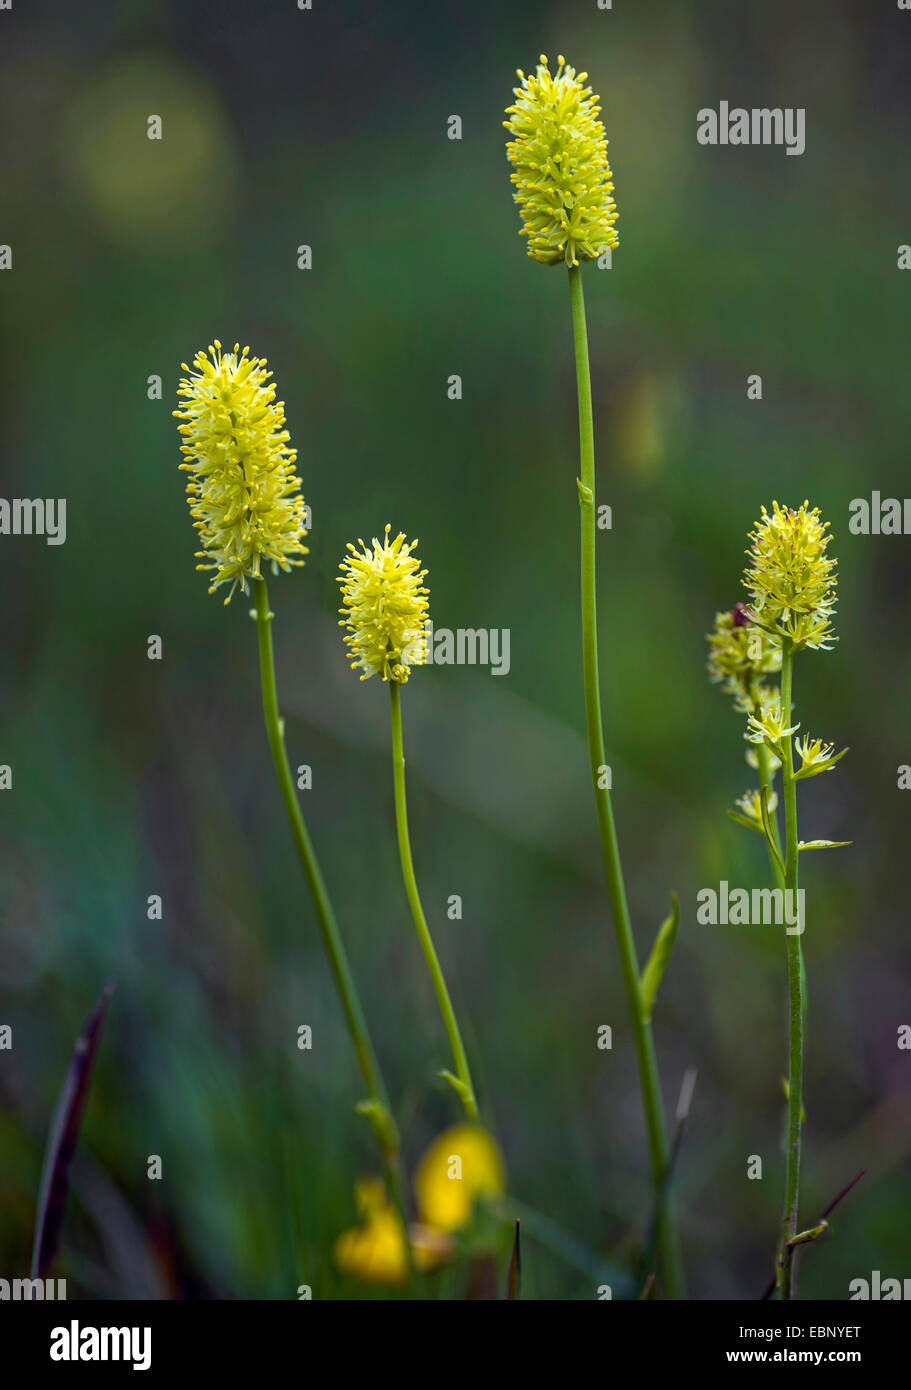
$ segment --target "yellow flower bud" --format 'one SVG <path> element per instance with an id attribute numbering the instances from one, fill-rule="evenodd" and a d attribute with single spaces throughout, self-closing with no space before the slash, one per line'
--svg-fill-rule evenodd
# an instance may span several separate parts
<path id="1" fill-rule="evenodd" d="M 584 85 L 587 73 L 577 74 L 560 55 L 555 75 L 550 73 L 547 56 L 543 54 L 533 77 L 517 71 L 522 85 L 514 89 L 517 101 L 505 111 L 511 119 L 503 124 L 515 138 L 506 145 L 513 172 L 510 178 L 517 190 L 514 196 L 524 222 L 521 234 L 528 237 L 528 255 L 545 264 L 579 265 L 579 258 L 590 260 L 618 245 L 612 176 L 607 157 L 605 129 L 598 118 L 601 108 L 591 88 Z"/>
<path id="2" fill-rule="evenodd" d="M 428 590 L 421 585 L 426 573 L 414 553 L 418 541 L 406 542 L 402 532 L 389 542 L 390 528 L 387 524 L 382 543 L 374 537 L 371 550 L 359 539 L 360 552 L 349 542 L 339 578 L 343 601 L 339 626 L 347 629 L 344 641 L 348 645 L 353 669 L 362 669 L 362 681 L 375 674 L 401 684 L 407 682 L 410 668 L 426 661 L 425 625 L 428 612 Z"/>
<path id="3" fill-rule="evenodd" d="M 209 592 L 230 581 L 229 603 L 237 584 L 247 593 L 247 580 L 261 577 L 263 561 L 272 563 L 273 573 L 303 563 L 306 510 L 295 468 L 296 451 L 288 447 L 290 437 L 284 426 L 284 403 L 275 401 L 275 388 L 264 359 L 251 358 L 247 347 L 223 354 L 218 340 L 209 349 L 211 359 L 201 350 L 195 355 L 193 374 L 181 379 L 178 392 L 184 403 L 173 415 L 184 422 L 178 427 L 184 441 L 180 448 L 186 459 L 181 468 L 190 474 L 186 488 L 191 514 L 204 549 L 196 554 L 203 562 L 197 568 L 216 571 Z"/>

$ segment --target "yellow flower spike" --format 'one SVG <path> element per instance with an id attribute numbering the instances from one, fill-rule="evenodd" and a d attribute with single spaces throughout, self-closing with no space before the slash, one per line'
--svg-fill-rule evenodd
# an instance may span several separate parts
<path id="1" fill-rule="evenodd" d="M 350 542 L 340 568 L 339 582 L 342 592 L 341 618 L 339 626 L 347 629 L 344 641 L 348 645 L 353 669 L 362 669 L 362 681 L 375 674 L 399 684 L 407 683 L 410 667 L 424 664 L 426 657 L 425 623 L 428 617 L 428 590 L 421 584 L 426 575 L 414 553 L 418 541 L 406 542 L 403 532 L 390 541 L 391 527 L 386 525 L 382 543 L 374 537 L 371 550 L 359 539 L 359 551 Z"/>
<path id="2" fill-rule="evenodd" d="M 543 53 L 533 77 L 520 72 L 515 103 L 507 108 L 507 156 L 530 257 L 547 265 L 567 264 L 572 322 L 579 424 L 579 472 L 576 479 L 580 512 L 580 601 L 586 732 L 603 860 L 630 1015 L 635 1036 L 640 1087 L 648 1124 L 651 1168 L 657 1212 L 657 1234 L 666 1294 L 673 1299 L 686 1295 L 673 1200 L 663 1200 L 661 1175 L 666 1172 L 669 1150 L 662 1109 L 655 1047 L 642 1004 L 634 937 L 627 903 L 609 790 L 597 776 L 597 770 L 604 762 L 604 734 L 599 682 L 599 649 L 596 605 L 597 577 L 596 478 L 591 378 L 581 265 L 618 246 L 617 214 L 601 109 L 584 73 L 577 74 L 561 55 L 553 75 Z"/>
<path id="3" fill-rule="evenodd" d="M 403 1285 L 407 1282 L 408 1271 L 404 1227 L 399 1214 L 388 1202 L 384 1185 L 377 1180 L 367 1179 L 358 1183 L 355 1190 L 358 1209 L 364 1223 L 344 1232 L 335 1241 L 333 1251 L 335 1262 L 341 1270 L 369 1282 L 395 1286 Z M 422 1272 L 428 1272 L 441 1263 L 453 1251 L 451 1242 L 439 1233 L 413 1225 L 410 1234 L 414 1266 Z"/>
<path id="4" fill-rule="evenodd" d="M 295 468 L 296 452 L 290 448 L 283 403 L 275 401 L 275 388 L 265 360 L 249 356 L 249 347 L 225 353 L 216 339 L 207 356 L 201 349 L 179 384 L 178 395 L 184 402 L 173 415 L 184 423 L 179 425 L 185 462 L 179 466 L 188 473 L 187 494 L 191 515 L 203 546 L 198 569 L 215 571 L 209 592 L 230 581 L 229 603 L 238 584 L 246 594 L 248 580 L 262 577 L 263 562 L 271 562 L 274 572 L 303 564 L 306 509 Z"/>
<path id="5" fill-rule="evenodd" d="M 421 1221 L 428 1227 L 447 1232 L 454 1232 L 470 1224 L 477 1198 L 498 1196 L 504 1192 L 505 1174 L 502 1156 L 492 1136 L 479 1125 L 463 1124 L 448 1129 L 435 1140 L 424 1155 L 415 1176 L 414 1189 Z"/>
<path id="6" fill-rule="evenodd" d="M 507 108 L 505 127 L 514 137 L 506 146 L 523 225 L 520 235 L 528 237 L 528 255 L 542 263 L 576 265 L 618 245 L 612 175 L 607 156 L 607 140 L 602 122 L 598 119 L 601 107 L 591 88 L 585 86 L 587 73 L 576 73 L 560 55 L 556 72 L 552 76 L 546 55 L 542 54 L 535 75 L 528 77 L 519 69 L 520 86 L 514 89 L 516 103 Z"/>
<path id="7" fill-rule="evenodd" d="M 751 534 L 750 562 L 743 581 L 750 594 L 755 619 L 780 639 L 791 639 L 796 650 L 805 648 L 828 650 L 834 640 L 831 619 L 835 611 L 837 561 L 826 554 L 830 539 L 828 524 L 821 521 L 818 507 L 810 510 L 807 500 L 797 509 L 782 507 L 775 501 L 771 515 L 762 507 L 762 517 Z"/>

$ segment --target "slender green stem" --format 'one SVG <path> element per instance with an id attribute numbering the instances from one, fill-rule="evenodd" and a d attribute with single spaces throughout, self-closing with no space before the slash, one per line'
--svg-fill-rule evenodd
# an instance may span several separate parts
<path id="1" fill-rule="evenodd" d="M 321 934 L 369 1099 L 365 1107 L 381 1150 L 390 1197 L 397 1208 L 407 1233 L 407 1218 L 400 1170 L 398 1133 L 332 906 L 307 827 L 300 808 L 284 744 L 283 725 L 279 712 L 271 631 L 272 618 L 265 579 L 253 579 L 264 715 L 268 741 L 282 798 L 298 854 L 314 905 Z M 405 1244 L 410 1273 L 410 1244 L 406 1237 Z"/>
<path id="2" fill-rule="evenodd" d="M 756 748 L 760 787 L 760 791 L 765 788 L 770 798 L 773 790 L 774 777 L 770 770 L 768 750 L 764 743 L 759 743 Z M 777 887 L 783 890 L 785 886 L 784 877 L 774 853 L 769 847 L 769 859 L 772 872 Z M 777 819 L 774 812 L 770 809 L 769 819 L 771 825 L 774 842 L 777 849 L 781 854 L 781 843 Z M 757 716 L 760 711 L 758 705 L 754 708 L 754 712 Z"/>
<path id="3" fill-rule="evenodd" d="M 388 1103 L 364 1017 L 328 893 L 297 798 L 284 744 L 283 729 L 278 706 L 271 633 L 272 614 L 269 610 L 265 579 L 253 580 L 255 597 L 264 713 L 268 740 L 282 797 L 300 860 L 314 904 L 320 929 L 363 1077 L 371 1099 L 378 1102 L 388 1110 Z"/>
<path id="4" fill-rule="evenodd" d="M 586 719 L 591 770 L 609 897 L 633 1030 L 649 1141 L 653 1186 L 660 1213 L 659 1239 L 666 1292 L 671 1299 L 686 1296 L 679 1240 L 671 1196 L 663 1194 L 663 1182 L 668 1160 L 668 1139 L 651 1026 L 642 1016 L 639 967 L 628 907 L 610 793 L 602 784 L 602 770 L 606 762 L 599 685 L 596 601 L 596 520 L 594 436 L 588 345 L 581 272 L 578 266 L 569 269 L 578 398 L 580 442 L 580 475 L 578 486 L 581 517 L 581 602 Z"/>
<path id="5" fill-rule="evenodd" d="M 801 1142 L 805 1003 L 800 932 L 786 935 L 788 962 L 789 1008 L 789 1057 L 785 1194 L 779 1255 L 780 1297 L 789 1301 L 794 1295 L 794 1272 L 797 1256 L 788 1260 L 788 1243 L 798 1231 Z M 793 735 L 787 735 L 782 742 L 783 759 L 782 772 L 786 836 L 785 876 L 786 902 L 792 910 L 785 916 L 798 914 L 798 852 L 796 786 L 793 763 Z M 783 646 L 781 681 L 781 705 L 783 716 L 790 724 L 792 708 L 793 644 L 786 639 Z"/>
<path id="6" fill-rule="evenodd" d="M 793 1298 L 796 1257 L 789 1259 L 787 1244 L 797 1233 L 798 1211 L 800 1207 L 800 1169 L 801 1123 L 804 1106 L 804 1020 L 805 1002 L 800 933 L 787 934 L 787 991 L 789 995 L 789 1064 L 787 1068 L 787 1147 L 782 1224 L 782 1243 L 779 1250 L 780 1294 L 785 1301 Z M 791 911 L 785 915 L 798 915 L 797 884 L 797 784 L 794 780 L 793 734 L 787 734 L 782 743 L 782 783 L 784 798 L 784 886 Z M 786 638 L 782 654 L 782 715 L 789 723 L 793 706 L 794 647 Z"/>
<path id="7" fill-rule="evenodd" d="M 799 1217 L 799 1188 L 802 1112 L 802 1059 L 806 1026 L 807 998 L 805 968 L 800 935 L 787 936 L 789 984 L 789 1091 L 786 1190 L 780 1249 L 777 1253 L 777 1273 L 773 1286 L 780 1298 L 789 1300 L 796 1296 L 796 1249 L 789 1251 L 788 1244 L 796 1234 Z M 797 846 L 796 783 L 793 772 L 793 737 L 788 735 L 782 750 L 785 754 L 782 770 L 786 831 L 785 873 L 770 847 L 769 859 L 776 886 L 786 892 L 785 903 L 793 906 L 797 902 L 799 853 Z M 793 649 L 789 647 L 782 660 L 782 709 L 789 722 L 792 708 Z M 771 793 L 774 776 L 770 773 L 768 750 L 763 743 L 756 746 L 760 785 Z M 781 853 L 781 841 L 776 817 L 769 814 L 776 849 Z M 792 1093 L 798 1097 L 792 1106 L 790 1099 Z"/>
<path id="8" fill-rule="evenodd" d="M 420 942 L 431 977 L 448 1037 L 456 1069 L 457 1089 L 468 1117 L 472 1121 L 478 1120 L 478 1109 L 469 1067 L 458 1024 L 423 910 L 414 873 L 407 817 L 405 770 L 400 685 L 392 679 L 389 683 L 390 695 L 395 812 L 399 852 L 407 897 Z"/>

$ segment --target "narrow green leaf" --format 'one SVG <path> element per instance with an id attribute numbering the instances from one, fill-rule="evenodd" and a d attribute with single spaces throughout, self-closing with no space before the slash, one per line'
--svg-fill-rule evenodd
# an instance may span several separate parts
<path id="1" fill-rule="evenodd" d="M 845 755 L 850 750 L 846 747 L 837 754 L 830 758 L 817 764 L 804 765 L 794 774 L 795 780 L 812 777 L 832 769 Z"/>
<path id="2" fill-rule="evenodd" d="M 807 842 L 798 842 L 798 851 L 813 850 L 848 846 L 854 842 L 849 841 L 837 842 L 826 840 L 814 840 Z"/>
<path id="3" fill-rule="evenodd" d="M 785 866 L 775 840 L 768 807 L 768 786 L 763 786 L 761 790 L 761 806 L 765 836 L 770 850 L 777 861 L 783 875 L 785 874 Z"/>
<path id="4" fill-rule="evenodd" d="M 764 827 L 754 820 L 738 812 L 728 809 L 726 812 L 727 816 L 737 823 L 745 827 L 754 831 L 762 836 L 764 833 Z"/>
<path id="5" fill-rule="evenodd" d="M 679 906 L 676 894 L 671 892 L 672 909 L 670 914 L 658 931 L 651 954 L 640 978 L 640 990 L 643 1022 L 649 1022 L 659 985 L 672 952 L 679 925 Z"/>

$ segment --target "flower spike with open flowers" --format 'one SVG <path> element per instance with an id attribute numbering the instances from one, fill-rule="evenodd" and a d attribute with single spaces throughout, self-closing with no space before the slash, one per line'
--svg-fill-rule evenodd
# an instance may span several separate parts
<path id="1" fill-rule="evenodd" d="M 654 1212 L 665 1291 L 671 1299 L 685 1296 L 685 1281 L 671 1189 L 672 1161 L 651 1026 L 653 995 L 669 958 L 679 922 L 675 899 L 672 914 L 658 932 L 647 967 L 641 972 L 630 917 L 610 793 L 603 778 L 606 758 L 600 698 L 596 601 L 596 520 L 594 436 L 591 383 L 581 266 L 618 247 L 617 214 L 600 103 L 583 73 L 577 74 L 561 55 L 554 74 L 544 54 L 531 77 L 518 70 L 520 85 L 514 88 L 515 102 L 506 109 L 507 155 L 530 258 L 549 266 L 564 264 L 568 271 L 576 369 L 581 469 L 576 480 L 581 532 L 581 600 L 583 675 L 589 760 L 607 886 L 635 1046 L 649 1146 Z"/>
<path id="2" fill-rule="evenodd" d="M 361 669 L 361 681 L 378 674 L 390 686 L 394 795 L 398 846 L 407 899 L 437 998 L 457 1071 L 441 1073 L 456 1091 L 471 1122 L 477 1120 L 478 1108 L 467 1056 L 451 1000 L 420 899 L 412 859 L 407 813 L 401 701 L 401 687 L 407 683 L 412 667 L 423 665 L 426 659 L 425 626 L 428 620 L 428 591 L 422 582 L 426 575 L 415 554 L 417 541 L 406 542 L 403 532 L 390 541 L 391 527 L 386 525 L 383 542 L 374 537 L 371 548 L 359 541 L 360 550 L 350 543 L 340 566 L 339 582 L 342 595 L 340 627 L 346 629 L 345 637 L 354 670 Z"/>
<path id="3" fill-rule="evenodd" d="M 390 542 L 390 528 L 387 524 L 382 543 L 374 538 L 371 550 L 360 540 L 360 552 L 349 542 L 342 568 L 343 618 L 339 625 L 347 629 L 345 640 L 352 658 L 352 669 L 362 669 L 361 681 L 377 674 L 385 681 L 406 684 L 411 666 L 423 664 L 426 656 L 425 634 L 428 606 L 428 592 L 421 582 L 426 575 L 413 552 L 416 542 L 408 543 L 401 532 Z"/>
<path id="4" fill-rule="evenodd" d="M 758 769 L 760 786 L 741 797 L 731 818 L 766 837 L 774 882 L 790 902 L 797 901 L 799 852 L 840 847 L 845 841 L 798 841 L 796 782 L 832 770 L 847 750 L 836 754 L 833 746 L 806 735 L 794 743 L 799 724 L 793 717 L 793 668 L 795 655 L 802 650 L 831 650 L 836 640 L 832 627 L 836 590 L 836 560 L 827 554 L 830 538 L 827 525 L 806 501 L 797 510 L 773 503 L 771 514 L 765 509 L 751 534 L 750 563 L 742 580 L 750 595 L 750 605 L 738 604 L 731 612 L 717 614 L 713 633 L 709 635 L 709 675 L 732 695 L 736 708 L 747 715 L 748 761 Z M 803 1104 L 803 1061 L 806 1025 L 806 986 L 800 930 L 788 933 L 789 1043 L 787 1141 L 784 1210 L 776 1263 L 775 1289 L 781 1299 L 795 1296 L 795 1250 L 811 1237 L 798 1231 Z M 780 767 L 785 818 L 784 847 L 775 816 L 778 800 L 772 781 Z M 769 686 L 768 679 L 780 671 L 780 689 Z M 796 746 L 802 765 L 795 771 L 793 754 Z"/>
<path id="5" fill-rule="evenodd" d="M 547 56 L 543 54 L 533 76 L 517 71 L 521 85 L 513 90 L 517 101 L 505 111 L 511 119 L 503 124 L 515 138 L 506 146 L 523 223 L 520 234 L 528 238 L 528 255 L 542 263 L 575 266 L 617 246 L 616 211 L 604 126 L 598 118 L 601 108 L 590 87 L 584 86 L 588 73 L 577 73 L 560 55 L 555 75 L 550 72 Z"/>
<path id="6" fill-rule="evenodd" d="M 357 1108 L 370 1120 L 383 1158 L 390 1198 L 402 1210 L 398 1134 L 336 919 L 297 796 L 286 752 L 277 695 L 269 604 L 264 569 L 270 562 L 274 573 L 303 564 L 307 516 L 281 402 L 277 402 L 265 360 L 250 356 L 248 347 L 224 353 L 217 339 L 206 354 L 200 350 L 194 359 L 195 372 L 181 380 L 178 392 L 183 404 L 174 413 L 179 420 L 190 510 L 203 544 L 198 568 L 215 570 L 210 592 L 230 582 L 227 604 L 238 586 L 244 594 L 252 587 L 255 603 L 265 726 L 279 787 L 368 1096 Z"/>
<path id="7" fill-rule="evenodd" d="M 810 511 L 805 500 L 798 509 L 782 508 L 774 501 L 771 515 L 762 507 L 762 517 L 751 534 L 750 563 L 745 573 L 744 584 L 751 596 L 753 622 L 782 643 L 788 640 L 794 653 L 805 648 L 828 650 L 835 640 L 831 625 L 835 601 L 837 561 L 826 554 L 830 539 L 827 523 L 821 523 L 818 507 Z"/>
<path id="8" fill-rule="evenodd" d="M 191 514 L 203 545 L 198 569 L 215 571 L 210 592 L 230 581 L 228 604 L 238 584 L 246 594 L 249 580 L 261 578 L 263 564 L 271 562 L 274 573 L 304 563 L 307 513 L 295 467 L 296 451 L 290 448 L 283 403 L 275 401 L 275 388 L 264 359 L 249 356 L 249 347 L 224 353 L 217 339 L 207 354 L 200 350 L 194 359 L 194 371 L 182 364 L 189 377 L 182 378 L 177 392 L 184 402 L 174 414 L 180 421 L 181 449 L 186 461 L 179 467 L 188 472 L 187 491 Z"/>

